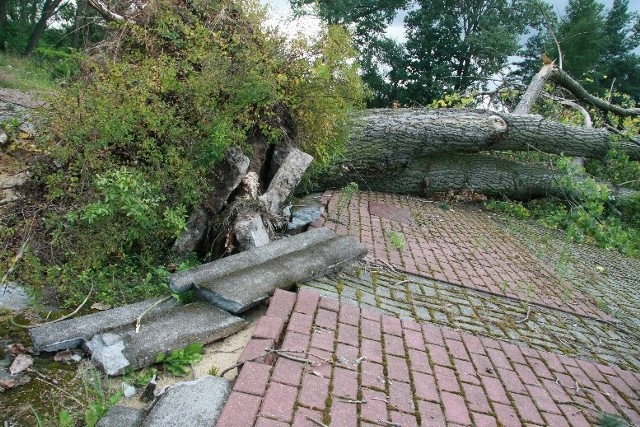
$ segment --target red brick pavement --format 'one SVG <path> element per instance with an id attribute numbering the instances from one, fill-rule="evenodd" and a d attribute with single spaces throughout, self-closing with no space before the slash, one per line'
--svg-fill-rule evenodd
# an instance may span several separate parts
<path id="1" fill-rule="evenodd" d="M 430 278 L 480 290 L 578 314 L 600 319 L 610 320 L 609 316 L 597 308 L 596 302 L 584 295 L 570 284 L 559 279 L 552 269 L 540 262 L 521 245 L 505 233 L 481 211 L 474 211 L 464 206 L 455 206 L 453 210 L 446 211 L 431 203 L 412 197 L 384 193 L 358 192 L 349 197 L 339 192 L 327 191 L 323 196 L 323 202 L 327 208 L 325 217 L 315 222 L 313 226 L 324 226 L 340 234 L 350 234 L 361 240 L 370 249 L 370 256 L 388 263 L 400 270 Z M 406 241 L 405 247 L 399 251 L 391 242 L 390 232 L 400 233 Z"/>
<path id="2" fill-rule="evenodd" d="M 269 308 L 256 329 L 260 336 L 254 336 L 240 359 L 247 360 L 240 372 L 217 426 L 316 426 L 324 424 L 343 427 L 358 426 L 575 426 L 594 425 L 596 416 L 603 412 L 614 414 L 633 423 L 640 423 L 640 374 L 557 355 L 465 333 L 377 314 L 302 289 L 298 294 L 277 290 Z M 281 345 L 261 336 L 266 326 L 282 325 L 269 336 L 284 336 Z M 279 348 L 280 353 L 269 352 L 270 348 Z M 314 339 L 318 334 L 330 338 Z"/>

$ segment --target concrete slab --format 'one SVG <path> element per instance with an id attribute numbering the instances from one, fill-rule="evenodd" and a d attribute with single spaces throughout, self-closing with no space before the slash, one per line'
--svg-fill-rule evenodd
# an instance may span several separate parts
<path id="1" fill-rule="evenodd" d="M 161 298 L 156 298 L 84 316 L 74 318 L 30 329 L 29 333 L 33 342 L 34 349 L 38 351 L 54 352 L 59 350 L 79 347 L 97 334 L 107 330 L 122 327 L 128 324 L 133 324 L 141 313 L 159 300 Z M 180 304 L 172 299 L 159 304 L 145 315 L 150 317 L 167 311 Z"/>
<path id="2" fill-rule="evenodd" d="M 25 290 L 15 282 L 10 282 L 0 287 L 0 307 L 15 311 L 20 311 L 26 309 L 30 303 L 30 299 Z"/>
<path id="3" fill-rule="evenodd" d="M 256 305 L 271 295 L 277 288 L 286 289 L 291 287 L 294 283 L 313 279 L 337 270 L 344 266 L 361 258 L 366 255 L 367 251 L 366 247 L 351 236 L 340 236 L 319 243 L 305 251 L 298 251 L 286 254 L 257 265 L 250 269 L 244 269 L 197 285 L 195 289 L 198 296 L 232 313 L 241 313 Z"/>
<path id="4" fill-rule="evenodd" d="M 109 375 L 121 375 L 126 368 L 138 369 L 153 364 L 157 355 L 162 352 L 184 347 L 195 342 L 207 344 L 236 333 L 246 325 L 245 321 L 205 302 L 197 302 L 186 305 L 179 305 L 157 315 L 143 318 L 139 332 L 135 332 L 135 325 L 131 323 L 116 329 L 111 329 L 107 332 L 96 335 L 85 345 L 92 355 L 92 360 Z"/>
<path id="5" fill-rule="evenodd" d="M 319 243 L 335 237 L 335 233 L 325 228 L 319 228 L 311 231 L 290 237 L 281 239 L 258 248 L 254 248 L 244 252 L 203 265 L 197 268 L 173 274 L 169 277 L 169 283 L 172 290 L 176 292 L 183 292 L 188 290 L 194 285 L 198 285 L 206 281 L 211 281 L 236 271 L 242 270 L 281 256 L 305 249 Z"/>
<path id="6" fill-rule="evenodd" d="M 139 427 L 146 416 L 146 411 L 142 409 L 128 407 L 117 405 L 112 407 L 101 420 L 97 423 L 96 427 Z"/>
<path id="7" fill-rule="evenodd" d="M 205 376 L 194 381 L 177 384 L 165 392 L 144 421 L 141 427 L 173 427 L 178 426 L 201 427 L 210 427 L 215 425 L 230 392 L 232 387 L 228 379 L 219 377 Z"/>

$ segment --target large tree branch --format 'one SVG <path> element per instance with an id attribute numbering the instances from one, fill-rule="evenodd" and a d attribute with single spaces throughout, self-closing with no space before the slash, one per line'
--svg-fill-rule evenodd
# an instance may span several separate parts
<path id="1" fill-rule="evenodd" d="M 574 95 L 577 99 L 588 104 L 592 105 L 601 110 L 611 112 L 620 116 L 640 116 L 640 108 L 624 108 L 614 105 L 591 94 L 586 90 L 575 80 L 562 70 L 554 68 L 550 74 L 551 79 Z"/>
<path id="2" fill-rule="evenodd" d="M 108 6 L 101 0 L 87 0 L 89 5 L 95 9 L 106 21 L 111 22 L 131 22 L 130 20 L 110 10 Z"/>

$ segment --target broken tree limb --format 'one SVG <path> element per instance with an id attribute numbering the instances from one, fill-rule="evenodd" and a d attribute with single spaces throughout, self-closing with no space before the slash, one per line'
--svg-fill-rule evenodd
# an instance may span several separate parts
<path id="1" fill-rule="evenodd" d="M 524 94 L 522 96 L 514 111 L 514 114 L 530 114 L 533 106 L 538 100 L 544 92 L 544 87 L 553 69 L 554 65 L 553 63 L 543 66 L 533 78 Z"/>
<path id="2" fill-rule="evenodd" d="M 268 212 L 275 215 L 279 215 L 285 201 L 298 184 L 313 158 L 312 156 L 297 149 L 293 149 L 288 154 L 273 178 L 267 190 L 259 199 Z"/>
<path id="3" fill-rule="evenodd" d="M 575 80 L 562 70 L 554 68 L 551 73 L 550 78 L 567 90 L 580 101 L 590 105 L 592 105 L 601 110 L 611 112 L 620 116 L 640 116 L 640 108 L 624 108 L 614 105 L 591 94 L 585 89 Z"/>
<path id="4" fill-rule="evenodd" d="M 111 22 L 133 22 L 123 16 L 116 13 L 110 10 L 108 6 L 101 0 L 87 0 L 89 5 L 97 11 L 106 21 Z"/>

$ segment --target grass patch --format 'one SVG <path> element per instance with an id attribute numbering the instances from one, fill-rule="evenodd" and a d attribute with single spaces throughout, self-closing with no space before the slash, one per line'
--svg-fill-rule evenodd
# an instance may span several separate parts
<path id="1" fill-rule="evenodd" d="M 4 53 L 0 53 L 0 87 L 7 88 L 40 92 L 45 92 L 55 90 L 58 86 L 58 82 L 51 76 L 52 65 L 46 63 L 35 58 L 25 58 L 15 55 Z"/>

